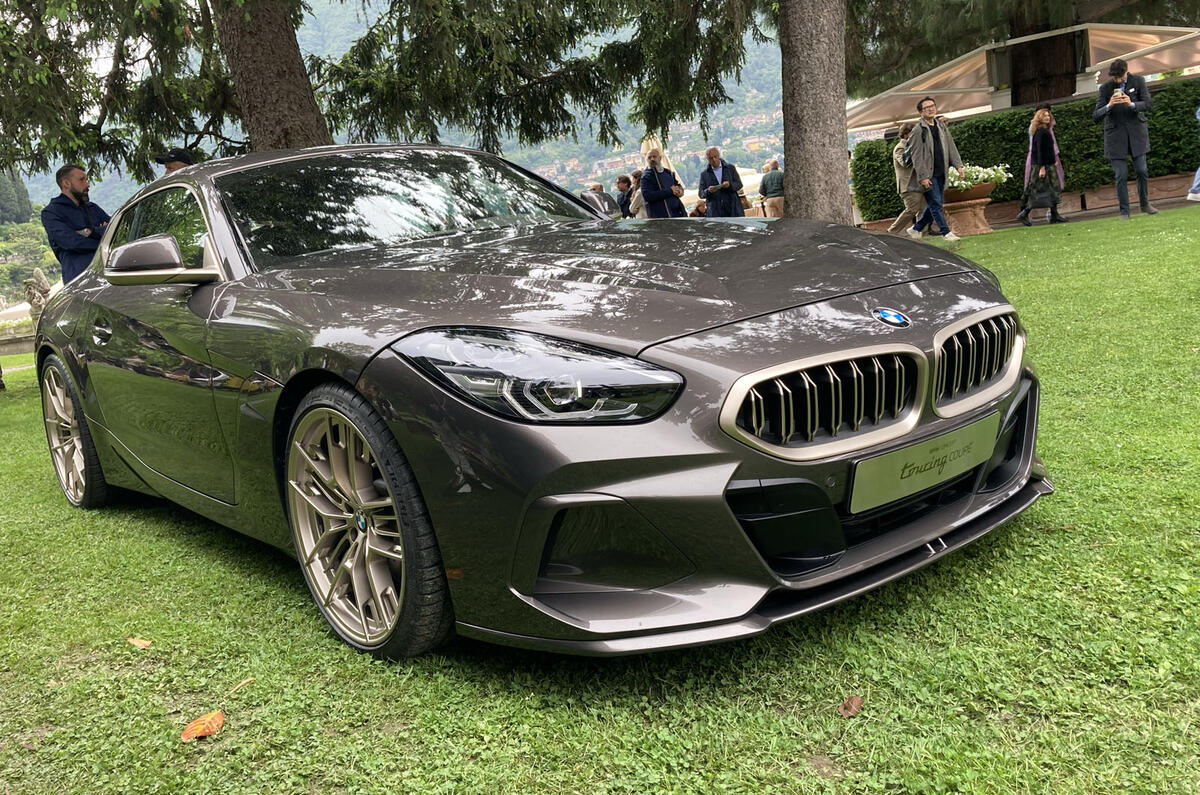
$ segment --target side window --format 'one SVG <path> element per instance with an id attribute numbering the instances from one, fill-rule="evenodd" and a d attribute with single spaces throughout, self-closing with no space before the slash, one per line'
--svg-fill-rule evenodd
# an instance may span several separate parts
<path id="1" fill-rule="evenodd" d="M 179 245 L 184 267 L 202 268 L 207 229 L 199 204 L 190 192 L 182 188 L 173 188 L 153 193 L 135 205 L 136 214 L 129 240 L 134 240 L 157 234 L 171 234 Z M 121 223 L 126 223 L 124 214 Z"/>
<path id="2" fill-rule="evenodd" d="M 136 211 L 136 207 L 131 207 L 121 214 L 110 242 L 110 249 L 115 248 L 128 242 L 132 239 L 131 232 L 133 222 Z"/>

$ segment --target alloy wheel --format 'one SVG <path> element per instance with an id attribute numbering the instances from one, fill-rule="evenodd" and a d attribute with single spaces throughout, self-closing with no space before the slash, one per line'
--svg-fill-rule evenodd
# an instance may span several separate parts
<path id="1" fill-rule="evenodd" d="M 67 389 L 63 377 L 55 367 L 47 366 L 44 371 L 42 382 L 44 420 L 53 464 L 64 493 L 73 504 L 78 505 L 83 501 L 86 484 L 85 474 L 86 466 L 82 437 L 75 411 L 74 403 Z"/>
<path id="2" fill-rule="evenodd" d="M 406 567 L 398 513 L 374 451 L 350 419 L 332 408 L 316 407 L 303 416 L 294 430 L 288 461 L 288 487 L 297 553 L 313 592 L 331 623 L 347 638 L 363 646 L 374 646 L 386 641 L 397 623 L 403 604 Z"/>

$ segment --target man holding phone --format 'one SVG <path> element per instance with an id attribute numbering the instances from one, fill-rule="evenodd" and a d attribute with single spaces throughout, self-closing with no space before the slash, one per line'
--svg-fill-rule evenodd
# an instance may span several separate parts
<path id="1" fill-rule="evenodd" d="M 1129 220 L 1130 212 L 1127 182 L 1128 178 L 1128 158 L 1132 156 L 1137 180 L 1140 208 L 1143 213 L 1154 215 L 1158 212 L 1149 202 L 1148 187 L 1147 154 L 1150 150 L 1146 112 L 1152 108 L 1152 99 L 1143 76 L 1129 74 L 1127 61 L 1117 58 L 1109 67 L 1109 80 L 1101 85 L 1093 116 L 1096 121 L 1104 120 L 1104 155 L 1112 162 L 1119 206 L 1120 220 Z"/>

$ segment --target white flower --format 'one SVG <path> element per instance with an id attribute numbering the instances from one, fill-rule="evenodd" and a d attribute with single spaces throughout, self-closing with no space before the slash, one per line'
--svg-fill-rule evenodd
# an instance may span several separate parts
<path id="1" fill-rule="evenodd" d="M 990 182 L 1001 184 L 1012 177 L 1008 164 L 1003 163 L 990 167 L 985 167 L 968 164 L 964 164 L 964 175 L 960 177 L 956 169 L 951 169 L 948 174 L 947 186 L 956 189 L 965 190 L 982 183 Z"/>

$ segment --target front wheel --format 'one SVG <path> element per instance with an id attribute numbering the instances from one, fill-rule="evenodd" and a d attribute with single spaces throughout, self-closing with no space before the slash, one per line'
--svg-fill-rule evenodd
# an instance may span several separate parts
<path id="1" fill-rule="evenodd" d="M 388 427 L 362 396 L 343 384 L 324 384 L 311 391 L 300 404 L 289 435 L 286 470 L 289 518 L 298 559 L 313 597 L 334 632 L 349 645 L 386 659 L 421 655 L 446 641 L 454 622 L 440 556 L 430 521 L 410 468 Z"/>
<path id="2" fill-rule="evenodd" d="M 83 508 L 93 508 L 103 506 L 108 500 L 108 488 L 82 410 L 77 393 L 64 364 L 58 356 L 51 354 L 45 359 L 40 370 L 40 377 L 44 423 L 53 466 L 63 493 L 72 505 Z"/>

